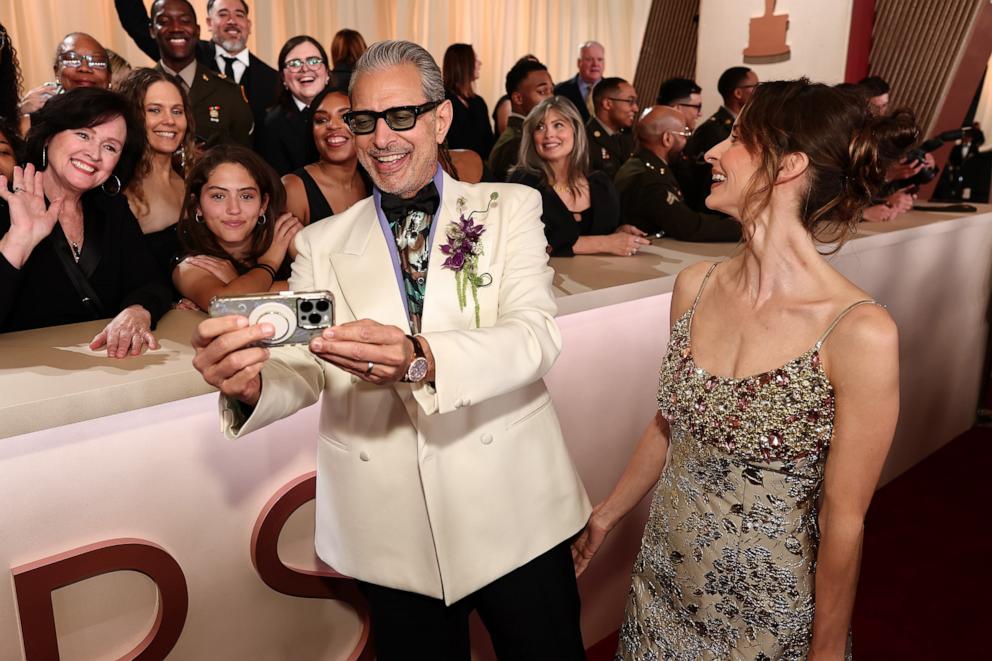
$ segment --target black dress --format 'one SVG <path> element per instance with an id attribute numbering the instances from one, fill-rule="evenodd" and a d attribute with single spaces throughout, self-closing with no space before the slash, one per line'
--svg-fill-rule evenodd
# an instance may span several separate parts
<path id="1" fill-rule="evenodd" d="M 314 179 L 303 166 L 291 172 L 301 179 L 305 188 L 309 210 L 310 223 L 331 216 L 335 213 L 331 207 L 329 202 Z"/>
<path id="2" fill-rule="evenodd" d="M 592 172 L 587 177 L 590 190 L 590 208 L 580 214 L 582 218 L 578 221 L 550 185 L 542 183 L 537 176 L 521 172 L 512 172 L 508 182 L 523 184 L 536 189 L 541 193 L 543 206 L 542 219 L 545 225 L 545 234 L 553 256 L 574 256 L 573 247 L 575 243 L 581 236 L 600 235 L 608 235 L 614 233 L 620 224 L 620 207 L 618 194 L 608 176 L 602 172 Z"/>
<path id="3" fill-rule="evenodd" d="M 445 97 L 452 102 L 453 110 L 452 123 L 447 136 L 447 142 L 449 149 L 468 149 L 474 151 L 485 161 L 488 157 L 495 141 L 493 130 L 489 117 L 488 108 L 483 98 L 477 95 L 467 99 L 468 107 L 455 95 L 449 91 Z"/>
<path id="4" fill-rule="evenodd" d="M 170 306 L 170 288 L 163 278 L 123 195 L 110 197 L 97 190 L 83 196 L 84 238 L 79 267 L 103 304 L 102 314 L 96 314 L 84 304 L 56 251 L 60 250 L 69 255 L 69 247 L 58 223 L 50 235 L 40 242 L 20 269 L 16 269 L 0 253 L 0 333 L 74 323 L 114 316 L 127 307 L 138 303 L 151 314 L 153 328 Z M 0 237 L 10 229 L 9 211 L 5 205 L 0 205 Z"/>

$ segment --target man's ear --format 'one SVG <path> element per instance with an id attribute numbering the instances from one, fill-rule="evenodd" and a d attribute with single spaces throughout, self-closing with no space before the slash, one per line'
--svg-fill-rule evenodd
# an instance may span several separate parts
<path id="1" fill-rule="evenodd" d="M 521 106 L 523 101 L 523 97 L 522 93 L 518 91 L 515 91 L 510 94 L 511 108 L 512 112 L 512 106 Z"/>
<path id="2" fill-rule="evenodd" d="M 435 117 L 435 125 L 436 141 L 439 145 L 443 143 L 452 123 L 453 109 L 451 101 L 446 99 L 436 108 Z"/>
<path id="3" fill-rule="evenodd" d="M 807 170 L 809 166 L 809 158 L 804 152 L 793 152 L 786 155 L 781 162 L 776 179 L 776 183 L 785 183 L 803 175 Z"/>

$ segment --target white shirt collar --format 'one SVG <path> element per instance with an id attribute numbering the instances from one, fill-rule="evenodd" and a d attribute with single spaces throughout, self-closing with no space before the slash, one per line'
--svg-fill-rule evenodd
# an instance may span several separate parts
<path id="1" fill-rule="evenodd" d="M 297 98 L 291 95 L 291 97 L 298 109 L 301 112 L 309 106 Z"/>

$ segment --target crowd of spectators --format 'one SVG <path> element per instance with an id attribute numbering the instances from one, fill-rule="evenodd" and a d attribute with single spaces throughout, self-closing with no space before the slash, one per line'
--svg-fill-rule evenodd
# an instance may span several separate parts
<path id="1" fill-rule="evenodd" d="M 253 25 L 243 0 L 209 0 L 204 24 L 211 38 L 203 40 L 196 11 L 187 0 L 156 0 L 148 11 L 141 0 L 114 0 L 122 26 L 156 66 L 134 69 L 90 34 L 68 33 L 55 49 L 52 81 L 25 91 L 11 37 L 0 24 L 0 276 L 0 332 L 107 317 L 114 319 L 96 344 L 121 357 L 153 344 L 153 325 L 170 305 L 202 310 L 214 294 L 284 288 L 292 253 L 291 238 L 302 225 L 328 219 L 372 193 L 371 182 L 359 163 L 347 118 L 351 72 L 367 46 L 361 34 L 345 28 L 334 35 L 328 53 L 317 38 L 297 34 L 282 46 L 274 69 L 246 47 Z M 723 104 L 704 122 L 700 85 L 684 77 L 663 82 L 653 105 L 644 102 L 630 81 L 610 75 L 604 46 L 592 40 L 579 46 L 575 76 L 555 84 L 546 65 L 531 53 L 518 60 L 505 75 L 505 95 L 490 108 L 474 87 L 483 64 L 471 44 L 451 44 L 443 57 L 444 98 L 454 109 L 440 161 L 451 176 L 468 181 L 511 181 L 540 190 L 550 254 L 558 256 L 595 253 L 629 256 L 662 235 L 686 241 L 741 241 L 740 223 L 705 208 L 713 176 L 705 154 L 728 136 L 759 81 L 753 70 L 737 65 L 726 70 L 716 83 Z M 865 103 L 876 113 L 888 113 L 888 84 L 876 76 L 847 87 L 852 103 Z M 913 190 L 889 190 L 863 213 L 866 220 L 885 221 L 912 207 Z M 903 162 L 886 173 L 891 182 L 908 178 L 924 164 Z M 46 291 L 57 291 L 60 305 L 34 305 Z"/>

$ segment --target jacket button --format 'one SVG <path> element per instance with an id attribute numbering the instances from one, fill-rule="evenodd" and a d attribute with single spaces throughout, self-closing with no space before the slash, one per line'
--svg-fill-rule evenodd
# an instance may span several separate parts
<path id="1" fill-rule="evenodd" d="M 491 444 L 494 440 L 492 434 L 486 433 L 481 436 L 481 440 L 482 444 L 487 445 Z"/>
<path id="2" fill-rule="evenodd" d="M 370 458 L 367 452 L 363 451 L 362 451 L 359 456 L 361 460 L 362 461 L 367 462 L 371 459 Z"/>
<path id="3" fill-rule="evenodd" d="M 464 406 L 464 403 L 462 399 L 459 399 L 454 402 L 454 407 L 456 408 L 460 408 Z"/>

